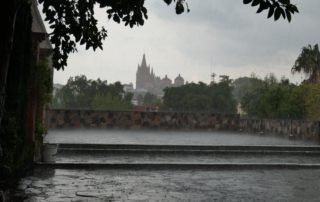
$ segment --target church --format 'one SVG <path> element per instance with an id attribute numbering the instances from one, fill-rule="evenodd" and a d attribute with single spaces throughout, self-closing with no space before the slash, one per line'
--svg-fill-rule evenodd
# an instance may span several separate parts
<path id="1" fill-rule="evenodd" d="M 180 74 L 174 79 L 174 83 L 170 78 L 168 78 L 166 74 L 164 78 L 160 78 L 159 76 L 156 76 L 153 70 L 154 69 L 149 66 L 151 65 L 147 65 L 145 54 L 143 54 L 143 56 L 141 64 L 138 64 L 138 67 L 136 75 L 136 91 L 144 92 L 148 92 L 158 96 L 163 96 L 163 90 L 167 87 L 177 87 L 183 85 L 184 85 L 184 81 L 183 77 L 180 76 Z"/>

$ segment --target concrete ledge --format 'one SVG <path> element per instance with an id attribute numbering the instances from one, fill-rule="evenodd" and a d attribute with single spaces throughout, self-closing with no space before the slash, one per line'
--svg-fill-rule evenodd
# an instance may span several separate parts
<path id="1" fill-rule="evenodd" d="M 308 156 L 320 156 L 320 151 L 273 151 L 267 150 L 269 151 L 261 150 L 252 151 L 236 150 L 153 150 L 131 149 L 123 149 L 119 150 L 111 149 L 61 149 L 57 154 L 93 154 L 91 155 L 98 154 L 106 154 L 111 155 L 115 154 L 117 155 L 121 154 L 125 155 L 129 154 L 142 155 L 146 154 L 153 155 L 166 155 L 175 154 L 180 155 L 184 154 L 189 155 L 211 155 L 209 154 L 216 155 L 220 154 L 227 155 L 276 155 L 295 156 L 299 155 Z"/>
<path id="2" fill-rule="evenodd" d="M 125 144 L 60 144 L 58 147 L 58 154 L 65 154 L 71 153 L 82 154 L 130 154 L 188 154 L 220 154 L 233 155 L 248 154 L 255 155 L 253 154 L 278 155 L 297 155 L 320 156 L 320 147 L 316 146 L 232 146 L 228 145 L 226 146 L 222 145 L 218 146 L 206 145 L 151 145 Z"/>
<path id="3" fill-rule="evenodd" d="M 139 144 L 58 144 L 58 151 L 67 150 L 91 150 L 95 151 L 102 150 L 121 150 L 132 151 L 136 150 L 151 151 L 224 151 L 222 152 L 229 151 L 280 151 L 291 152 L 295 151 L 308 152 L 320 152 L 320 146 L 297 146 L 293 145 L 288 146 L 284 145 L 272 146 L 255 146 L 221 145 L 149 145 L 143 144 L 145 145 Z"/>
<path id="4" fill-rule="evenodd" d="M 320 121 L 293 120 L 287 119 L 283 120 L 277 119 L 241 119 L 238 114 L 224 114 L 205 112 L 148 112 L 126 111 L 72 110 L 56 109 L 47 111 L 47 119 L 48 127 L 52 129 L 96 128 L 105 129 L 156 129 L 193 130 L 238 131 L 262 134 L 274 134 L 283 137 L 300 140 L 309 140 L 320 144 Z"/>
<path id="5" fill-rule="evenodd" d="M 239 164 L 235 163 L 235 164 L 230 163 L 224 164 L 193 164 L 185 163 L 187 164 L 167 163 L 129 163 L 131 164 L 125 163 L 126 164 L 118 163 L 96 163 L 98 164 L 92 163 L 43 163 L 39 162 L 35 165 L 39 167 L 44 167 L 58 169 L 88 169 L 92 170 L 99 169 L 128 169 L 133 170 L 131 169 L 144 170 L 168 170 L 172 169 L 179 170 L 258 170 L 281 169 L 320 169 L 320 164 L 300 164 L 286 163 L 282 164 L 262 163 L 251 163 Z"/>

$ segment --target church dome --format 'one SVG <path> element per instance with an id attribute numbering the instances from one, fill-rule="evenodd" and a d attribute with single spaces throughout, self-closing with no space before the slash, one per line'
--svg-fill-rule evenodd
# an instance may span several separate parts
<path id="1" fill-rule="evenodd" d="M 174 83 L 175 86 L 179 86 L 184 85 L 184 81 L 183 76 L 182 78 L 180 74 L 175 78 Z"/>

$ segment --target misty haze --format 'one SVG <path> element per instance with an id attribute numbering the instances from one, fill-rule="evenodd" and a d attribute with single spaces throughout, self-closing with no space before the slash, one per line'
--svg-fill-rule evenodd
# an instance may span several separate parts
<path id="1" fill-rule="evenodd" d="M 201 1 L 189 0 L 138 1 L 82 0 L 51 1 L 47 0 L 16 0 L 2 8 L 6 25 L 1 45 L 0 100 L 0 201 L 318 201 L 320 188 L 320 66 L 319 38 L 320 34 L 319 11 L 320 1 L 274 0 Z"/>

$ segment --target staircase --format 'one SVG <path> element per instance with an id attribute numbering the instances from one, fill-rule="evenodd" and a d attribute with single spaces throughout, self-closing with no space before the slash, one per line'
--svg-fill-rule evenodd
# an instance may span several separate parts
<path id="1" fill-rule="evenodd" d="M 203 170 L 224 169 L 297 169 L 320 168 L 320 147 L 316 146 L 250 146 L 220 145 L 161 145 L 139 144 L 59 144 L 50 146 L 56 147 L 51 150 L 52 152 L 44 162 L 37 162 L 38 166 L 48 166 L 56 168 L 71 169 L 156 169 L 199 169 Z"/>

